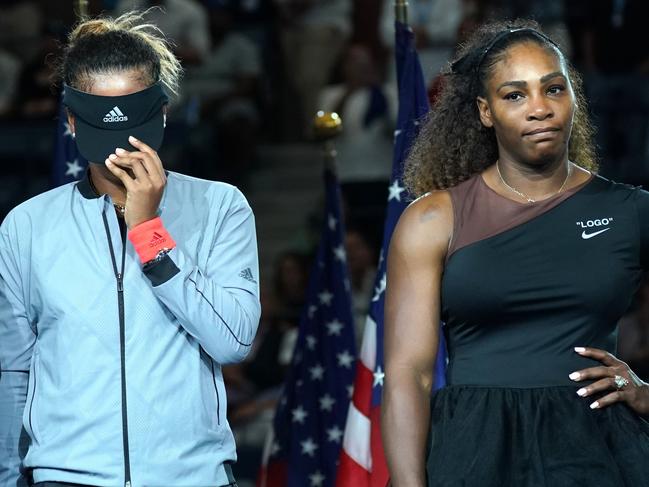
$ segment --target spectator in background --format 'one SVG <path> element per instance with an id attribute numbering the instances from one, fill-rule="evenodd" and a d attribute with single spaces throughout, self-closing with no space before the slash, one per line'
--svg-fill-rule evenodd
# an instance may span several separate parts
<path id="1" fill-rule="evenodd" d="M 20 74 L 20 62 L 16 57 L 5 51 L 0 48 L 0 119 L 10 114 L 15 93 L 16 93 Z"/>
<path id="2" fill-rule="evenodd" d="M 396 117 L 396 90 L 381 83 L 377 67 L 368 48 L 361 45 L 349 45 L 345 52 L 342 64 L 342 83 L 328 86 L 321 92 L 318 106 L 323 110 L 336 112 L 343 118 L 343 132 L 336 140 L 338 175 L 341 183 L 382 180 L 388 183 L 391 173 L 394 121 Z"/>
<path id="3" fill-rule="evenodd" d="M 41 36 L 44 20 L 38 5 L 36 1 L 4 0 L 0 3 L 0 48 L 11 54 L 20 61 L 22 65 L 31 62 L 38 56 L 41 46 Z"/>
<path id="4" fill-rule="evenodd" d="M 206 9 L 196 0 L 119 0 L 116 9 L 116 14 L 121 14 L 133 10 L 144 10 L 153 7 L 159 7 L 147 11 L 144 17 L 146 21 L 157 26 L 174 45 L 174 52 L 185 67 L 201 64 L 209 53 L 211 43 L 208 22 L 208 15 Z"/>
<path id="5" fill-rule="evenodd" d="M 425 79 L 427 83 L 436 76 L 452 55 L 456 44 L 457 33 L 464 16 L 467 0 L 409 0 L 409 23 L 415 33 L 420 61 Z M 394 0 L 384 0 L 383 13 L 381 28 L 383 41 L 387 46 L 394 47 Z M 396 79 L 396 69 L 393 65 L 389 70 L 390 79 Z"/>
<path id="6" fill-rule="evenodd" d="M 17 92 L 22 71 L 25 66 L 36 61 L 43 61 L 37 57 L 40 53 L 43 25 L 43 17 L 35 1 L 4 0 L 0 5 L 0 117 L 15 116 L 15 96 Z"/>
<path id="7" fill-rule="evenodd" d="M 58 114 L 59 94 L 60 86 L 52 87 L 52 81 L 55 77 L 54 64 L 48 61 L 48 57 L 55 54 L 59 48 L 58 38 L 48 33 L 42 36 L 38 55 L 25 65 L 21 73 L 15 98 L 13 112 L 15 117 L 23 119 L 36 120 L 51 120 Z"/>
<path id="8" fill-rule="evenodd" d="M 576 48 L 576 64 L 584 71 L 585 85 L 597 128 L 597 140 L 602 156 L 602 173 L 619 181 L 637 184 L 649 184 L 649 45 L 646 39 L 646 24 L 649 17 L 649 3 L 645 0 L 571 0 L 566 6 L 574 44 Z"/>
<path id="9" fill-rule="evenodd" d="M 233 18 L 231 12 L 223 6 L 215 5 L 209 10 L 212 47 L 201 65 L 190 67 L 187 72 L 183 88 L 183 97 L 187 103 L 196 105 L 203 127 L 207 132 L 208 143 L 203 144 L 205 153 L 196 158 L 204 167 L 200 168 L 200 173 L 205 177 L 222 180 L 239 185 L 254 161 L 260 120 L 260 116 L 256 101 L 259 78 L 262 70 L 259 51 L 256 45 L 245 36 L 233 30 Z M 213 143 L 216 139 L 217 161 L 213 160 L 214 154 Z"/>
<path id="10" fill-rule="evenodd" d="M 330 79 L 334 67 L 351 32 L 351 0 L 275 0 L 280 17 L 280 38 L 284 55 L 285 71 L 285 81 L 292 89 L 297 97 L 297 104 L 293 103 L 298 112 L 296 116 L 300 122 L 301 135 L 309 135 L 314 115 L 318 108 L 317 101 L 320 92 Z"/>
<path id="11" fill-rule="evenodd" d="M 618 349 L 618 354 L 620 359 L 625 361 L 636 373 L 642 380 L 649 381 L 649 280 L 646 276 L 643 282 L 637 292 L 632 310 L 625 315 L 619 322 Z"/>
<path id="12" fill-rule="evenodd" d="M 548 35 L 559 43 L 564 53 L 571 57 L 572 51 L 571 41 L 565 20 L 565 4 L 570 4 L 572 0 L 568 2 L 561 0 L 465 0 L 472 10 L 480 11 L 480 16 L 485 20 L 511 19 L 522 18 L 532 19 L 540 24 Z"/>
<path id="13" fill-rule="evenodd" d="M 279 255 L 276 261 L 274 277 L 274 294 L 277 301 L 277 313 L 279 318 L 290 323 L 299 324 L 300 315 L 305 304 L 308 281 L 308 274 L 307 259 L 303 254 L 293 251 L 288 251 Z"/>
<path id="14" fill-rule="evenodd" d="M 361 343 L 366 319 L 369 311 L 370 301 L 374 293 L 373 285 L 376 272 L 377 252 L 370 244 L 366 235 L 359 229 L 348 225 L 345 237 L 345 244 L 349 274 L 351 283 L 352 305 L 355 324 L 355 336 L 357 345 Z"/>
<path id="15" fill-rule="evenodd" d="M 371 226 L 382 227 L 386 201 L 386 189 L 389 183 L 392 168 L 393 138 L 397 107 L 396 87 L 382 82 L 378 66 L 370 48 L 364 45 L 353 44 L 346 47 L 341 66 L 341 83 L 327 87 L 321 92 L 319 106 L 324 110 L 336 112 L 341 115 L 343 122 L 343 132 L 336 138 L 337 167 L 346 209 L 347 221 L 357 221 L 362 220 Z"/>

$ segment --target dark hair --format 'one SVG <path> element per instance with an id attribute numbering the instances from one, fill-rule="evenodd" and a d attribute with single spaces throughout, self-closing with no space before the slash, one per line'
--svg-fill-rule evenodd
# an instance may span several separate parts
<path id="1" fill-rule="evenodd" d="M 59 74 L 63 82 L 79 90 L 89 92 L 92 86 L 94 74 L 109 74 L 132 69 L 139 71 L 143 82 L 148 86 L 161 81 L 169 93 L 176 94 L 179 80 L 182 70 L 180 63 L 171 50 L 160 30 L 153 25 L 143 23 L 143 13 L 129 12 L 115 19 L 101 18 L 82 21 L 73 30 L 68 38 L 68 43 L 64 50 Z"/>
<path id="2" fill-rule="evenodd" d="M 569 146 L 569 156 L 571 161 L 584 168 L 596 172 L 597 166 L 594 148 L 592 142 L 593 129 L 588 119 L 586 104 L 579 75 L 569 64 L 558 45 L 541 31 L 536 22 L 523 20 L 517 20 L 509 23 L 499 22 L 489 23 L 479 28 L 467 42 L 460 47 L 457 57 L 443 72 L 443 86 L 438 100 L 421 124 L 421 130 L 410 151 L 404 172 L 404 181 L 413 196 L 419 196 L 432 190 L 450 188 L 493 165 L 499 156 L 494 130 L 481 125 L 476 98 L 485 94 L 487 81 L 492 74 L 494 65 L 502 59 L 506 50 L 513 45 L 525 42 L 533 42 L 557 54 L 567 65 L 570 80 L 577 103 Z"/>

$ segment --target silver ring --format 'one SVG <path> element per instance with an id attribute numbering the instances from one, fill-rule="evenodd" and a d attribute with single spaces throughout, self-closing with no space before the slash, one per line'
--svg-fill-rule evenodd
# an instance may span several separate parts
<path id="1" fill-rule="evenodd" d="M 629 381 L 625 378 L 619 375 L 615 375 L 614 379 L 615 385 L 618 390 L 622 389 L 629 384 Z"/>

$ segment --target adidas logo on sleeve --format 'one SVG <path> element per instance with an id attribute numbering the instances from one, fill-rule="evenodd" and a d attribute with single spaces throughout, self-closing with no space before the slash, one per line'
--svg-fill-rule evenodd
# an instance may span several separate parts
<path id="1" fill-rule="evenodd" d="M 251 270 L 250 268 L 246 268 L 239 273 L 239 277 L 241 277 L 253 283 L 256 283 Z"/>
<path id="2" fill-rule="evenodd" d="M 112 122 L 117 122 L 128 121 L 128 117 L 116 106 L 112 109 L 104 116 L 103 121 L 107 123 Z"/>

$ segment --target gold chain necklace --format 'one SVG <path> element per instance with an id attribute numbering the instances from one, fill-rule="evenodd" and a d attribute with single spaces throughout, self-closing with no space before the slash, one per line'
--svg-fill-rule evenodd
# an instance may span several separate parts
<path id="1" fill-rule="evenodd" d="M 504 179 L 500 171 L 498 161 L 496 163 L 496 168 L 500 179 L 503 184 L 509 189 L 523 198 L 529 203 L 534 203 L 538 201 L 534 199 L 525 194 L 509 185 Z M 558 191 L 548 196 L 548 198 L 556 195 L 560 193 L 564 188 L 571 174 L 571 164 L 569 164 L 566 177 Z"/>
<path id="2" fill-rule="evenodd" d="M 91 176 L 91 172 L 88 172 L 88 181 L 91 187 L 91 188 L 97 196 L 101 196 L 99 192 L 95 186 Z M 120 205 L 116 203 L 113 203 L 113 205 L 118 212 L 121 216 L 124 216 L 125 212 L 125 206 Z"/>

